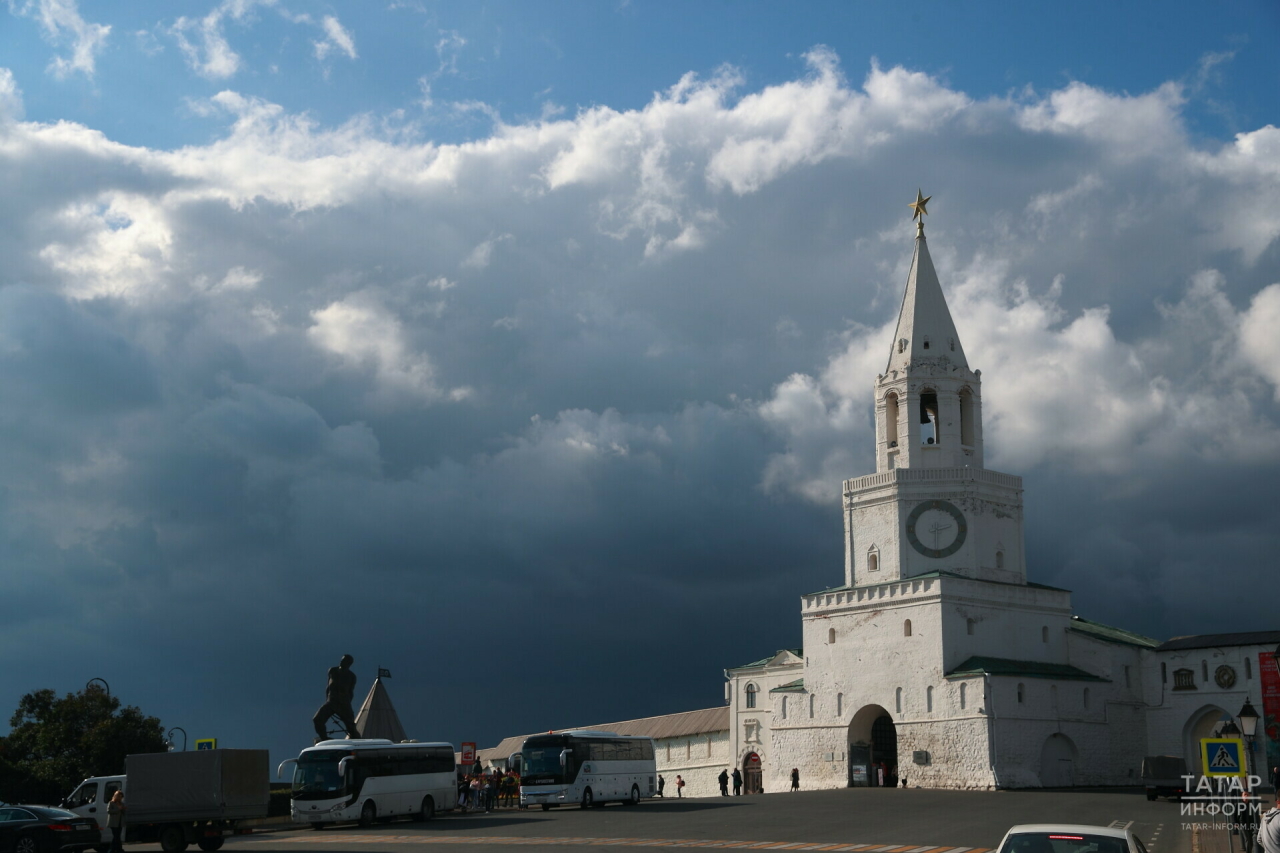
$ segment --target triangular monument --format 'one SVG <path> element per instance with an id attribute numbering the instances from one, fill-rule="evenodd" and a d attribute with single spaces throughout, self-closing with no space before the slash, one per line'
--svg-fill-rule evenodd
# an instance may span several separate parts
<path id="1" fill-rule="evenodd" d="M 407 736 L 383 682 L 383 678 L 379 676 L 374 682 L 356 717 L 356 726 L 362 738 L 385 738 L 397 743 L 408 740 Z"/>

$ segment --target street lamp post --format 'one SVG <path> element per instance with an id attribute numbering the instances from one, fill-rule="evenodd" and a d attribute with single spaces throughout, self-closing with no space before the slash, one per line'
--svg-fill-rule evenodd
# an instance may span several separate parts
<path id="1" fill-rule="evenodd" d="M 104 679 L 100 678 L 91 678 L 86 684 L 86 691 L 93 689 L 102 689 L 110 697 L 110 690 L 108 682 Z M 96 687 L 96 683 L 101 683 L 101 688 Z"/>
<path id="2" fill-rule="evenodd" d="M 166 741 L 169 751 L 174 751 L 174 747 L 173 736 L 174 732 L 181 732 L 183 736 L 183 746 L 182 751 L 186 751 L 187 747 L 187 734 L 183 728 L 174 726 L 169 730 L 166 737 Z"/>

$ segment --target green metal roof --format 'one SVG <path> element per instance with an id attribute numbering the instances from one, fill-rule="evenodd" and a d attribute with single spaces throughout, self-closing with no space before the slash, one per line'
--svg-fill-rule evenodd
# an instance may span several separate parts
<path id="1" fill-rule="evenodd" d="M 804 679 L 801 678 L 775 688 L 771 689 L 769 693 L 801 693 L 805 692 L 804 683 Z"/>
<path id="2" fill-rule="evenodd" d="M 972 677 L 985 674 L 1001 676 L 1070 680 L 1101 681 L 1107 680 L 1071 665 L 1030 661 L 1025 661 L 983 656 L 972 656 L 944 676 L 948 678 Z"/>
<path id="3" fill-rule="evenodd" d="M 1160 645 L 1159 641 L 1139 634 L 1099 623 L 1086 620 L 1078 616 L 1073 616 L 1071 625 L 1069 629 L 1095 638 L 1111 642 L 1143 648 L 1154 648 Z"/>
<path id="4" fill-rule="evenodd" d="M 796 648 L 792 649 L 781 649 L 776 651 L 771 655 L 765 658 L 746 664 L 736 667 L 730 667 L 734 670 L 761 667 L 768 665 L 780 654 L 784 652 L 788 652 L 798 657 L 803 657 L 803 653 L 801 648 Z"/>
<path id="5" fill-rule="evenodd" d="M 860 587 L 853 587 L 845 585 L 809 593 L 805 595 L 818 595 L 826 593 L 842 592 L 854 589 L 881 586 L 886 584 L 907 582 L 919 579 L 931 579 L 947 577 L 973 582 L 986 583 L 1009 586 L 1023 586 L 1054 591 L 1070 592 L 1070 590 L 1032 582 L 1021 584 L 967 577 L 954 572 L 943 570 L 938 570 L 900 579 L 883 581 L 873 584 L 867 584 Z"/>

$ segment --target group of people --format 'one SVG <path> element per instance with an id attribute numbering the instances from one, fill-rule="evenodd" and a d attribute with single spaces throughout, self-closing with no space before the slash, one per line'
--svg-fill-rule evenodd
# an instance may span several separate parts
<path id="1" fill-rule="evenodd" d="M 733 795 L 738 796 L 742 794 L 743 782 L 743 776 L 739 769 L 735 767 L 732 772 L 732 777 L 727 769 L 722 770 L 718 777 L 721 796 L 729 796 L 729 787 L 730 781 L 732 781 Z"/>
<path id="2" fill-rule="evenodd" d="M 657 778 L 657 786 L 656 797 L 665 798 L 665 790 L 666 780 L 660 773 Z M 676 782 L 677 797 L 682 799 L 683 790 L 686 784 L 681 775 L 676 775 Z"/>
<path id="3" fill-rule="evenodd" d="M 458 783 L 458 807 L 463 811 L 483 811 L 487 814 L 497 808 L 519 806 L 520 778 L 515 770 L 502 771 L 495 768 L 487 773 L 483 771 L 460 777 Z"/>

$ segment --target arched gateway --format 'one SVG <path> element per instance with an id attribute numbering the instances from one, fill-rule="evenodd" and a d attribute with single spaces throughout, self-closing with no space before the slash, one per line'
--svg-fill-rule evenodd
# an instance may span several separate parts
<path id="1" fill-rule="evenodd" d="M 744 794 L 756 794 L 763 793 L 762 762 L 757 752 L 749 752 L 743 760 Z"/>
<path id="2" fill-rule="evenodd" d="M 889 712 L 879 705 L 866 705 L 855 714 L 848 727 L 848 786 L 853 787 L 888 785 L 896 784 L 898 763 L 896 727 Z"/>

